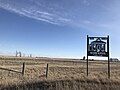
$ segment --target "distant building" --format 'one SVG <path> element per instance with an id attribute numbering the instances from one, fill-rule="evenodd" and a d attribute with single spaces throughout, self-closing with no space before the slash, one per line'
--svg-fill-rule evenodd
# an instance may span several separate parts
<path id="1" fill-rule="evenodd" d="M 110 58 L 110 61 L 114 61 L 115 62 L 120 61 L 116 58 Z"/>

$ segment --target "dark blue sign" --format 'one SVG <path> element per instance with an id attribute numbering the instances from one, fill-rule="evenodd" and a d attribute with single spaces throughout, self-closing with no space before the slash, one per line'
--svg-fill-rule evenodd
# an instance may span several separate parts
<path id="1" fill-rule="evenodd" d="M 108 57 L 108 78 L 110 78 L 110 66 L 109 53 L 109 36 L 107 37 L 89 37 L 87 34 L 87 72 L 86 70 L 87 74 L 87 77 L 89 72 L 88 71 L 88 64 L 89 66 L 88 61 L 89 61 L 88 56 L 97 56 Z"/>
<path id="2" fill-rule="evenodd" d="M 87 51 L 88 56 L 103 56 L 107 57 L 108 56 L 107 47 L 107 37 L 88 37 L 88 51 L 87 49 L 88 53 Z"/>

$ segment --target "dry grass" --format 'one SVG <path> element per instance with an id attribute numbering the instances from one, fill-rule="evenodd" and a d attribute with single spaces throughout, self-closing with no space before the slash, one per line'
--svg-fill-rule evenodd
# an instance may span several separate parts
<path id="1" fill-rule="evenodd" d="M 118 82 L 120 81 L 120 62 L 111 62 L 111 78 L 112 79 L 108 80 L 107 75 L 107 61 L 90 61 L 89 64 L 89 77 L 86 77 L 86 62 L 84 61 L 68 61 L 64 60 L 61 61 L 57 60 L 57 61 L 50 59 L 51 60 L 45 59 L 47 60 L 42 59 L 38 60 L 34 59 L 29 59 L 23 58 L 25 59 L 19 58 L 1 58 L 0 63 L 0 83 L 2 86 L 9 85 L 20 84 L 37 81 L 55 80 L 68 79 L 72 79 L 89 80 L 95 80 L 99 82 L 101 80 L 105 82 L 109 81 L 113 81 Z M 25 68 L 25 74 L 23 77 L 21 73 L 22 69 L 22 63 L 24 62 L 26 63 Z M 46 68 L 46 64 L 49 63 L 49 68 L 48 77 L 47 80 L 45 76 Z M 10 71 L 11 70 L 13 71 Z"/>

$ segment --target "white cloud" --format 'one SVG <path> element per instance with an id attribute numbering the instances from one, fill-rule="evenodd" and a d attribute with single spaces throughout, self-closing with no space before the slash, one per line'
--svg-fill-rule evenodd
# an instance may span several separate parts
<path id="1" fill-rule="evenodd" d="M 18 14 L 29 17 L 30 18 L 32 18 L 38 20 L 44 21 L 49 23 L 54 24 L 60 25 L 67 24 L 68 21 L 71 21 L 68 19 L 52 13 L 50 13 L 46 10 L 41 10 L 41 6 L 37 6 L 36 4 L 36 7 L 33 3 L 33 6 L 30 6 L 26 3 L 22 3 L 21 2 L 21 6 L 20 3 L 19 5 L 20 1 L 18 2 L 14 0 L 11 0 L 11 2 L 7 0 L 0 0 L 0 7 L 4 9 Z M 22 5 L 22 4 L 26 4 L 24 5 Z"/>
<path id="2" fill-rule="evenodd" d="M 98 3 L 101 1 L 97 0 L 83 0 L 77 1 L 71 0 L 68 2 L 77 3 L 73 6 L 69 6 L 69 4 L 64 4 L 68 1 L 64 1 L 63 3 L 63 0 L 60 2 L 63 4 L 56 3 L 61 1 L 57 1 L 55 2 L 54 0 L 50 2 L 49 1 L 39 0 L 0 0 L 0 8 L 6 9 L 7 10 L 11 12 L 17 13 L 17 14 L 21 15 L 34 19 L 42 21 L 53 24 L 60 25 L 68 25 L 74 27 L 81 27 L 90 30 L 104 29 L 103 28 L 107 30 L 108 29 L 116 29 L 116 27 L 119 28 L 120 18 L 119 20 L 120 15 L 119 10 L 119 4 L 114 3 L 114 6 L 111 6 L 112 3 L 111 2 L 109 7 L 109 5 Z M 95 7 L 87 7 L 83 7 L 83 5 L 93 6 L 95 5 Z M 80 2 L 80 6 L 78 3 L 78 2 Z M 94 8 L 96 7 L 97 5 L 97 8 Z M 65 5 L 67 6 L 62 6 Z M 96 9 L 96 13 L 95 11 Z"/>

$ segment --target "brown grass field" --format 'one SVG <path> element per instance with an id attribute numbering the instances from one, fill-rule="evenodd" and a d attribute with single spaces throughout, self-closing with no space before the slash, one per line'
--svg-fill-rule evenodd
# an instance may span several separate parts
<path id="1" fill-rule="evenodd" d="M 81 60 L 59 59 L 55 60 L 48 58 L 34 59 L 36 58 L 17 58 L 13 57 L 11 58 L 5 57 L 1 57 L 0 60 L 0 88 L 2 87 L 16 85 L 20 85 L 34 82 L 49 81 L 67 80 L 81 80 L 85 82 L 85 81 L 89 81 L 94 82 L 92 81 L 100 82 L 102 82 L 101 81 L 105 83 L 110 82 L 110 83 L 114 82 L 119 85 L 120 85 L 120 62 L 112 62 L 110 63 L 111 71 L 111 77 L 112 78 L 108 79 L 107 70 L 107 61 L 89 61 L 89 75 L 87 78 L 86 73 L 86 61 Z M 24 77 L 21 73 L 22 69 L 22 65 L 24 61 L 25 63 L 25 72 Z M 47 62 L 49 65 L 48 76 L 47 78 L 45 77 L 46 73 L 46 68 Z M 68 90 L 66 89 L 57 89 L 60 90 Z M 80 89 L 76 89 L 74 90 L 78 90 Z M 42 90 L 41 88 L 40 90 Z M 50 90 L 52 90 L 51 88 Z M 58 85 L 59 87 L 59 84 Z M 120 90 L 120 87 L 119 88 Z"/>

